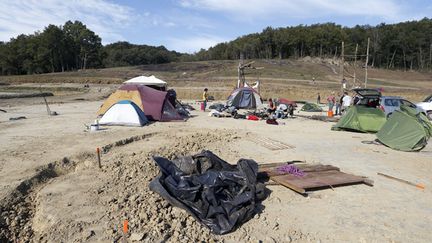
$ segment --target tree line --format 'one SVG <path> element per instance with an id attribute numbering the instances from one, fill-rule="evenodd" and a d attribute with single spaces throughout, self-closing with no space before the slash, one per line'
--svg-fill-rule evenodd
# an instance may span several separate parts
<path id="1" fill-rule="evenodd" d="M 194 55 L 197 60 L 214 60 L 237 59 L 242 55 L 247 59 L 300 58 L 307 56 L 316 57 L 341 57 L 341 42 L 345 42 L 344 55 L 352 59 L 355 53 L 356 45 L 358 44 L 357 55 L 365 60 L 367 44 L 367 39 L 370 38 L 370 53 L 368 65 L 376 67 L 395 69 L 416 69 L 421 70 L 432 69 L 432 19 L 425 18 L 419 21 L 412 21 L 395 24 L 381 24 L 376 26 L 362 25 L 364 26 L 345 27 L 333 23 L 317 24 L 308 26 L 302 25 L 293 27 L 279 28 L 267 27 L 260 33 L 246 35 L 229 42 L 218 44 L 206 50 L 202 49 Z"/>
<path id="2" fill-rule="evenodd" d="M 266 27 L 261 33 L 255 33 L 243 36 L 229 42 L 220 43 L 206 50 L 202 49 L 194 54 L 186 54 L 168 50 L 163 46 L 156 47 L 145 45 L 137 45 L 126 42 L 118 42 L 104 46 L 101 43 L 101 38 L 79 21 L 68 21 L 62 26 L 49 25 L 43 31 L 28 35 L 23 34 L 13 38 L 8 42 L 0 42 L 0 75 L 28 74 L 69 71 L 81 69 L 165 63 L 180 61 L 220 60 L 238 59 L 242 56 L 246 59 L 302 58 L 306 56 L 326 58 L 339 58 L 341 54 L 341 41 L 345 43 L 344 53 L 349 61 L 358 45 L 357 53 L 361 59 L 366 53 L 367 41 L 370 37 L 370 53 L 368 65 L 376 67 L 407 70 L 411 69 L 424 70 L 432 70 L 432 19 L 425 18 L 418 21 L 411 21 L 394 24 L 381 24 L 376 26 L 362 25 L 364 26 L 345 27 L 332 23 L 318 24 L 279 28 Z"/>
<path id="3" fill-rule="evenodd" d="M 63 26 L 49 25 L 42 32 L 38 31 L 33 34 L 27 35 L 22 34 L 12 39 L 8 42 L 0 42 L 0 75 L 6 75 L 29 74 L 70 71 L 81 69 L 148 64 L 155 64 L 172 62 L 177 60 L 183 54 L 173 51 L 168 51 L 164 46 L 156 47 L 144 45 L 135 45 L 124 42 L 119 42 L 103 46 L 101 43 L 101 38 L 80 21 L 67 21 Z"/>

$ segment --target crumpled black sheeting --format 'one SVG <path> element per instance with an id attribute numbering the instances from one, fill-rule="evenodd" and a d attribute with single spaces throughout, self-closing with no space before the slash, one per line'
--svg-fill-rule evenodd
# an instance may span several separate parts
<path id="1" fill-rule="evenodd" d="M 193 156 L 185 157 L 171 161 L 162 157 L 155 157 L 153 158 L 161 170 L 161 174 L 150 183 L 150 189 L 159 194 L 172 205 L 185 209 L 189 213 L 200 222 L 210 228 L 211 231 L 216 234 L 224 234 L 230 232 L 254 216 L 256 204 L 265 198 L 265 186 L 261 183 L 257 183 L 258 164 L 252 160 L 242 159 L 238 161 L 237 165 L 231 165 L 221 159 L 208 150 Z"/>

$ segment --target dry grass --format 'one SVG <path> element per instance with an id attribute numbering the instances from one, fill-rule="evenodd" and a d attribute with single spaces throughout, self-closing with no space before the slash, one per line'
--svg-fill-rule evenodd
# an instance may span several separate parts
<path id="1" fill-rule="evenodd" d="M 171 87 L 176 89 L 179 97 L 183 99 L 200 99 L 203 87 L 208 87 L 215 99 L 225 99 L 235 87 L 237 78 L 237 61 L 228 60 L 224 61 L 190 62 L 113 68 L 84 70 L 73 72 L 34 75 L 4 76 L 0 77 L 0 82 L 13 84 L 34 83 L 81 83 L 118 84 L 127 79 L 140 75 L 154 75 L 167 81 Z M 283 97 L 298 100 L 315 100 L 317 92 L 321 93 L 322 100 L 333 91 L 340 91 L 338 68 L 336 60 L 322 60 L 316 59 L 290 60 L 255 60 L 254 67 L 263 67 L 263 69 L 251 69 L 246 71 L 246 79 L 252 81 L 259 79 L 262 83 L 261 93 L 263 98 L 276 97 Z M 369 69 L 369 87 L 375 88 L 380 87 L 384 89 L 383 95 L 397 95 L 405 97 L 415 102 L 419 101 L 432 92 L 432 73 L 408 72 L 377 69 Z M 364 68 L 356 68 L 357 80 L 364 80 Z M 347 65 L 346 70 L 348 81 L 353 82 L 349 75 L 354 73 L 354 67 Z M 315 77 L 317 81 L 315 85 L 311 83 L 312 77 Z"/>

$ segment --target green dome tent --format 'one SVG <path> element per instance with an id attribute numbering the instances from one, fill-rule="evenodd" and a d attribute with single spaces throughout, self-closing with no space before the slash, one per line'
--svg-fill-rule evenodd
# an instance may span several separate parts
<path id="1" fill-rule="evenodd" d="M 380 142 L 389 147 L 396 150 L 407 151 L 416 151 L 420 150 L 426 146 L 428 140 L 432 135 L 432 124 L 425 115 L 410 107 L 402 105 L 399 110 L 395 111 L 389 118 L 377 134 L 377 137 Z"/>
<path id="2" fill-rule="evenodd" d="M 332 130 L 336 130 L 338 131 L 343 130 L 361 132 L 368 132 L 375 133 L 379 131 L 386 121 L 385 113 L 381 110 L 377 108 L 356 105 L 349 108 L 346 114 L 341 117 L 337 124 L 332 127 Z"/>
<path id="3" fill-rule="evenodd" d="M 323 110 L 319 105 L 312 103 L 305 103 L 301 109 L 301 111 L 312 112 L 322 112 Z"/>

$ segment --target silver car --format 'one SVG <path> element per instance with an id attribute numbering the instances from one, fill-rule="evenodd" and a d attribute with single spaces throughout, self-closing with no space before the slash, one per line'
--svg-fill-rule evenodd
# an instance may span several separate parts
<path id="1" fill-rule="evenodd" d="M 380 104 L 379 108 L 384 111 L 387 117 L 389 117 L 395 110 L 399 110 L 402 104 L 414 108 L 420 112 L 425 113 L 425 112 L 422 108 L 418 107 L 414 104 L 413 103 L 398 96 L 382 96 L 380 99 Z"/>

